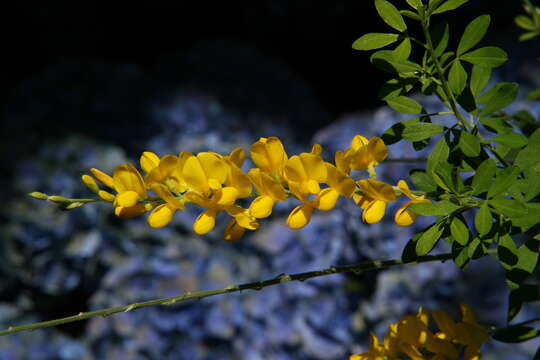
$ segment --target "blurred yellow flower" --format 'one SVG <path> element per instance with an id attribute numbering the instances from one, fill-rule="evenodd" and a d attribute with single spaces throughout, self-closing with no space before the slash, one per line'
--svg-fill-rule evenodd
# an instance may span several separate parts
<path id="1" fill-rule="evenodd" d="M 408 211 L 408 207 L 412 204 L 417 203 L 431 203 L 431 200 L 425 199 L 425 195 L 419 196 L 414 195 L 410 190 L 406 181 L 400 180 L 398 183 L 398 187 L 404 195 L 405 195 L 411 200 L 407 202 L 400 207 L 395 214 L 394 220 L 397 225 L 402 226 L 409 226 L 413 224 L 416 219 L 417 215 L 409 210 Z"/>

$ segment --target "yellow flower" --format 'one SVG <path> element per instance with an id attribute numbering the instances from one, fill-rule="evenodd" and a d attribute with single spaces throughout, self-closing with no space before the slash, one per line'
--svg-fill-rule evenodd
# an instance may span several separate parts
<path id="1" fill-rule="evenodd" d="M 420 196 L 414 195 L 410 190 L 407 183 L 403 180 L 398 181 L 398 186 L 402 193 L 411 199 L 398 209 L 395 215 L 394 219 L 396 224 L 400 226 L 409 226 L 413 224 L 416 219 L 417 215 L 409 210 L 407 209 L 411 204 L 424 202 L 429 203 L 432 201 L 428 199 L 425 199 L 424 195 Z"/>
<path id="2" fill-rule="evenodd" d="M 335 166 L 329 163 L 325 163 L 327 170 L 327 181 L 328 187 L 319 192 L 315 200 L 316 207 L 320 210 L 327 211 L 334 208 L 340 195 L 349 198 L 351 197 L 355 189 L 355 183 L 349 176 L 341 171 Z"/>
<path id="3" fill-rule="evenodd" d="M 182 169 L 182 177 L 189 188 L 200 193 L 208 196 L 213 191 L 220 189 L 226 180 L 230 170 L 225 160 L 217 154 L 209 152 L 202 152 L 195 156 L 190 154 L 185 159 Z"/>
<path id="4" fill-rule="evenodd" d="M 320 192 L 320 183 L 327 181 L 327 169 L 323 160 L 320 156 L 312 153 L 301 153 L 303 154 L 293 156 L 286 162 L 284 170 L 285 177 L 290 187 L 295 187 L 302 195 L 317 194 Z"/>
<path id="5" fill-rule="evenodd" d="M 283 169 L 288 158 L 282 143 L 277 137 L 270 137 L 268 138 L 261 138 L 251 146 L 251 158 L 255 165 L 263 171 L 269 173 L 279 181 L 283 178 Z"/>
<path id="6" fill-rule="evenodd" d="M 382 139 L 378 137 L 374 137 L 369 140 L 361 135 L 356 135 L 351 142 L 351 148 L 347 150 L 345 157 L 346 156 L 350 162 L 350 168 L 357 170 L 365 170 L 371 168 L 384 160 L 388 154 L 387 148 Z"/>
<path id="7" fill-rule="evenodd" d="M 392 186 L 375 179 L 365 179 L 357 182 L 361 188 L 363 193 L 362 195 L 355 194 L 354 199 L 356 202 L 363 210 L 362 218 L 364 222 L 371 224 L 379 222 L 384 215 L 388 203 L 396 200 L 396 196 Z"/>
<path id="8" fill-rule="evenodd" d="M 287 197 L 285 190 L 281 184 L 274 180 L 271 176 L 257 168 L 253 168 L 248 172 L 248 176 L 259 194 L 259 196 L 253 200 L 249 208 L 251 214 L 256 218 L 265 218 L 271 215 L 273 207 L 277 202 L 285 200 Z"/>
<path id="9" fill-rule="evenodd" d="M 130 164 L 122 164 L 115 168 L 112 178 L 99 170 L 93 168 L 90 170 L 94 176 L 105 185 L 115 190 L 117 194 L 114 198 L 113 203 L 115 207 L 115 214 L 120 217 L 127 218 L 137 216 L 147 211 L 146 207 L 138 201 L 144 200 L 148 197 L 145 184 L 138 170 Z M 112 194 L 104 191 L 100 191 L 99 196 L 110 201 Z"/>

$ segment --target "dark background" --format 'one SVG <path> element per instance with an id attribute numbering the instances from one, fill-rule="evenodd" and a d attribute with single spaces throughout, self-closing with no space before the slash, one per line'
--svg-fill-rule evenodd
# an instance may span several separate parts
<path id="1" fill-rule="evenodd" d="M 225 2 L 217 1 L 182 1 L 178 0 L 134 3 L 51 1 L 45 6 L 39 1 L 16 2 L 4 12 L 2 103 L 6 106 L 28 106 L 37 99 L 26 98 L 26 103 L 20 101 L 25 94 L 20 85 L 39 76 L 52 67 L 99 64 L 133 64 L 143 73 L 146 81 L 160 80 L 148 86 L 162 88 L 168 84 L 199 87 L 216 93 L 229 105 L 268 107 L 268 111 L 277 106 L 295 107 L 273 94 L 267 104 L 247 101 L 243 95 L 220 86 L 219 82 L 237 82 L 238 86 L 253 86 L 266 80 L 257 70 L 264 71 L 264 65 L 249 60 L 249 56 L 230 47 L 247 48 L 289 69 L 291 75 L 305 81 L 318 100 L 325 115 L 300 120 L 310 133 L 342 113 L 379 105 L 375 92 L 385 75 L 369 66 L 368 54 L 351 50 L 351 43 L 365 32 L 390 30 L 376 15 L 372 1 L 362 0 L 270 0 Z M 499 42 L 514 42 L 517 35 L 512 19 L 521 10 L 519 1 L 502 1 L 474 0 L 463 7 L 458 16 L 452 16 L 452 21 L 467 22 L 487 9 L 493 15 L 492 28 Z M 15 130 L 31 133 L 38 127 L 41 134 L 75 131 L 98 131 L 83 121 L 76 119 L 65 122 L 56 114 L 56 118 L 46 117 L 38 124 L 28 119 L 32 126 L 15 125 Z M 43 93 L 54 92 L 54 86 L 77 87 L 84 81 L 90 89 L 95 81 L 88 73 L 86 78 L 72 77 L 72 83 L 50 81 L 48 89 L 41 89 Z M 136 105 L 143 91 L 123 99 Z M 197 57 L 189 56 L 195 49 L 206 46 L 208 51 L 197 51 Z M 84 118 L 90 115 L 82 104 L 80 116 Z M 287 87 L 286 83 L 276 82 L 270 85 Z M 274 89 L 277 93 L 292 90 Z M 130 120 L 144 122 L 142 117 Z M 398 7 L 407 7 L 404 0 Z M 452 33 L 454 42 L 458 37 Z"/>

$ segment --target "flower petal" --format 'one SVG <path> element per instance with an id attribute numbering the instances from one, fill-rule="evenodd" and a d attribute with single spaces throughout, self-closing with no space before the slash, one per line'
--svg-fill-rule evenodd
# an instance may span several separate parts
<path id="1" fill-rule="evenodd" d="M 114 189 L 114 181 L 112 177 L 97 169 L 93 168 L 90 169 L 90 170 L 93 176 L 99 181 L 106 186 L 112 189 Z"/>
<path id="2" fill-rule="evenodd" d="M 196 219 L 193 225 L 193 229 L 195 233 L 201 235 L 205 234 L 209 232 L 214 228 L 215 224 L 215 218 L 217 213 L 214 209 L 210 209 L 201 213 Z"/>
<path id="3" fill-rule="evenodd" d="M 298 229 L 302 228 L 308 224 L 310 220 L 313 211 L 313 207 L 306 205 L 299 205 L 290 213 L 286 221 L 286 223 L 290 228 L 294 229 Z"/>
<path id="4" fill-rule="evenodd" d="M 138 193 L 141 199 L 147 198 L 146 187 L 141 175 L 131 164 L 123 164 L 116 167 L 113 174 L 114 186 L 115 190 L 120 193 L 130 190 L 134 191 Z"/>
<path id="5" fill-rule="evenodd" d="M 160 228 L 168 225 L 171 221 L 176 210 L 176 209 L 168 204 L 161 204 L 155 208 L 149 216 L 147 221 L 150 227 L 155 228 Z"/>
<path id="6" fill-rule="evenodd" d="M 117 206 L 126 207 L 130 207 L 135 205 L 139 199 L 139 195 L 134 191 L 128 190 L 117 195 L 116 198 L 116 204 Z"/>
<path id="7" fill-rule="evenodd" d="M 146 207 L 142 204 L 141 205 L 140 203 L 130 207 L 125 207 L 117 206 L 115 209 L 115 215 L 122 218 L 130 218 L 138 216 L 145 213 L 147 211 Z"/>
<path id="8" fill-rule="evenodd" d="M 240 226 L 239 226 L 235 219 L 233 217 L 227 225 L 224 230 L 224 239 L 227 241 L 232 242 L 236 241 L 241 238 L 244 234 L 246 229 Z"/>
<path id="9" fill-rule="evenodd" d="M 267 217 L 271 215 L 274 204 L 274 200 L 270 196 L 262 195 L 253 200 L 249 208 L 250 214 L 259 219 Z"/>
<path id="10" fill-rule="evenodd" d="M 404 227 L 409 226 L 413 224 L 417 217 L 418 216 L 414 213 L 408 210 L 407 209 L 411 202 L 408 202 L 398 209 L 398 210 L 395 214 L 394 220 L 397 225 Z"/>
<path id="11" fill-rule="evenodd" d="M 363 221 L 369 224 L 373 224 L 379 222 L 383 218 L 387 204 L 386 202 L 378 200 L 373 200 L 364 210 L 362 215 Z"/>
<path id="12" fill-rule="evenodd" d="M 318 195 L 315 201 L 317 205 L 317 209 L 325 211 L 331 210 L 334 208 L 339 197 L 339 193 L 333 188 L 326 188 L 321 191 Z"/>
<path id="13" fill-rule="evenodd" d="M 143 170 L 148 174 L 155 168 L 159 165 L 160 158 L 159 160 L 159 158 L 155 153 L 146 151 L 141 155 L 140 160 L 140 165 Z"/>

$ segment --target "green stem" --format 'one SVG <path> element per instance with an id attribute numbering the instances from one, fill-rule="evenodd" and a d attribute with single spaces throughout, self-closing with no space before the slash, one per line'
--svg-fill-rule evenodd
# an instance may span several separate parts
<path id="1" fill-rule="evenodd" d="M 266 287 L 294 281 L 304 281 L 308 279 L 318 277 L 341 273 L 353 273 L 402 265 L 407 264 L 415 264 L 436 261 L 444 261 L 452 258 L 452 254 L 444 253 L 446 254 L 422 256 L 418 257 L 416 261 L 408 262 L 400 260 L 392 260 L 372 261 L 356 264 L 340 266 L 333 266 L 325 269 L 295 274 L 282 274 L 274 278 L 267 280 L 237 285 L 230 285 L 226 287 L 218 289 L 195 292 L 188 292 L 179 296 L 140 302 L 118 307 L 114 307 L 88 312 L 81 312 L 77 315 L 46 321 L 18 326 L 10 326 L 6 330 L 0 331 L 0 336 L 11 334 L 24 331 L 30 331 L 77 321 L 99 316 L 105 317 L 116 313 L 125 312 L 140 308 L 159 305 L 173 305 L 179 302 L 196 299 L 197 300 L 208 297 L 228 293 L 239 292 L 245 290 L 260 290 Z"/>
<path id="2" fill-rule="evenodd" d="M 448 103 L 452 111 L 465 130 L 472 131 L 473 127 L 469 121 L 462 115 L 457 106 L 456 98 L 450 89 L 445 75 L 445 71 L 440 64 L 436 55 L 429 30 L 429 16 L 428 16 L 422 20 L 422 27 L 426 41 L 427 49 L 434 64 L 440 80 L 442 89 L 448 100 Z M 485 145 L 506 168 L 509 164 L 498 154 L 495 148 L 488 143 L 486 144 L 482 135 L 479 132 L 477 135 L 483 145 Z"/>
<path id="3" fill-rule="evenodd" d="M 422 26 L 424 34 L 427 44 L 427 49 L 434 64 L 440 79 L 442 88 L 443 91 L 448 100 L 448 102 L 452 111 L 458 120 L 466 129 L 470 130 L 473 128 L 466 119 L 462 115 L 457 107 L 457 102 L 452 92 L 449 87 L 443 68 L 440 64 L 435 52 L 433 44 L 429 30 L 429 16 L 422 20 Z"/>

